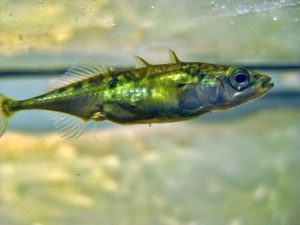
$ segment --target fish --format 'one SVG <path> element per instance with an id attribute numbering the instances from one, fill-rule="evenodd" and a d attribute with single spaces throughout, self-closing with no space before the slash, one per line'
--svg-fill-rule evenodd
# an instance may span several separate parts
<path id="1" fill-rule="evenodd" d="M 61 113 L 56 118 L 54 123 L 59 132 L 67 138 L 80 136 L 83 132 L 88 121 L 99 121 L 108 120 L 122 125 L 164 123 L 181 121 L 194 118 L 209 112 L 228 109 L 264 95 L 275 85 L 269 76 L 240 67 L 197 62 L 186 62 L 179 60 L 175 52 L 169 49 L 170 63 L 154 65 L 136 55 L 137 68 L 126 70 L 118 70 L 102 65 L 99 61 L 89 60 L 69 68 L 61 78 L 52 83 L 49 90 L 44 94 L 25 100 L 15 100 L 0 93 L 0 137 L 2 136 L 11 118 L 19 111 L 36 109 L 52 111 Z"/>

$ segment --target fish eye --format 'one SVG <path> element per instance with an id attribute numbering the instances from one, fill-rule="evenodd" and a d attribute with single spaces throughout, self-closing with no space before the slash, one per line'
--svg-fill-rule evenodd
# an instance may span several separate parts
<path id="1" fill-rule="evenodd" d="M 236 89 L 240 91 L 241 90 L 245 89 L 249 85 L 250 77 L 249 73 L 246 69 L 242 68 L 234 68 L 231 72 L 229 76 L 231 85 Z"/>
<path id="2" fill-rule="evenodd" d="M 243 83 L 247 80 L 247 76 L 245 74 L 241 73 L 237 74 L 235 77 L 235 81 L 238 83 Z"/>

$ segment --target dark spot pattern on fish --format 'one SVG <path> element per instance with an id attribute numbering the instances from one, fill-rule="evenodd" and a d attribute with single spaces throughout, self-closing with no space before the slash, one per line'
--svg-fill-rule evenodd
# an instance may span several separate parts
<path id="1" fill-rule="evenodd" d="M 77 90 L 81 89 L 84 83 L 85 82 L 78 82 L 73 85 L 73 86 L 75 90 Z"/>

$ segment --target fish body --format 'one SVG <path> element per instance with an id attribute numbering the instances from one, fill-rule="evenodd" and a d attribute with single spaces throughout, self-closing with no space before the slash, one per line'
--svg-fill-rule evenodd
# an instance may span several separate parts
<path id="1" fill-rule="evenodd" d="M 174 52 L 170 51 L 171 64 L 151 65 L 142 58 L 136 57 L 141 67 L 131 70 L 119 71 L 108 68 L 98 63 L 87 63 L 72 67 L 67 71 L 63 78 L 54 83 L 52 90 L 42 95 L 22 101 L 14 100 L 0 95 L 0 135 L 3 133 L 8 120 L 14 113 L 22 110 L 39 109 L 61 112 L 79 118 L 83 123 L 90 120 L 98 121 L 109 120 L 120 124 L 155 123 L 175 122 L 192 118 L 214 110 L 224 110 L 251 100 L 264 94 L 273 87 L 272 79 L 267 76 L 238 67 L 201 63 L 183 62 L 179 60 Z M 64 131 L 77 136 L 82 126 L 74 125 Z M 62 127 L 66 127 L 68 123 L 66 118 Z"/>

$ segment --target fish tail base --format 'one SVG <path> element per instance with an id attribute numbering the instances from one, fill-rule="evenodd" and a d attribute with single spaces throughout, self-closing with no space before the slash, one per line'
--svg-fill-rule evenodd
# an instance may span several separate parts
<path id="1" fill-rule="evenodd" d="M 9 108 L 9 104 L 14 100 L 5 96 L 1 94 L 0 95 L 0 137 L 4 134 L 5 130 L 10 119 L 14 113 Z"/>

